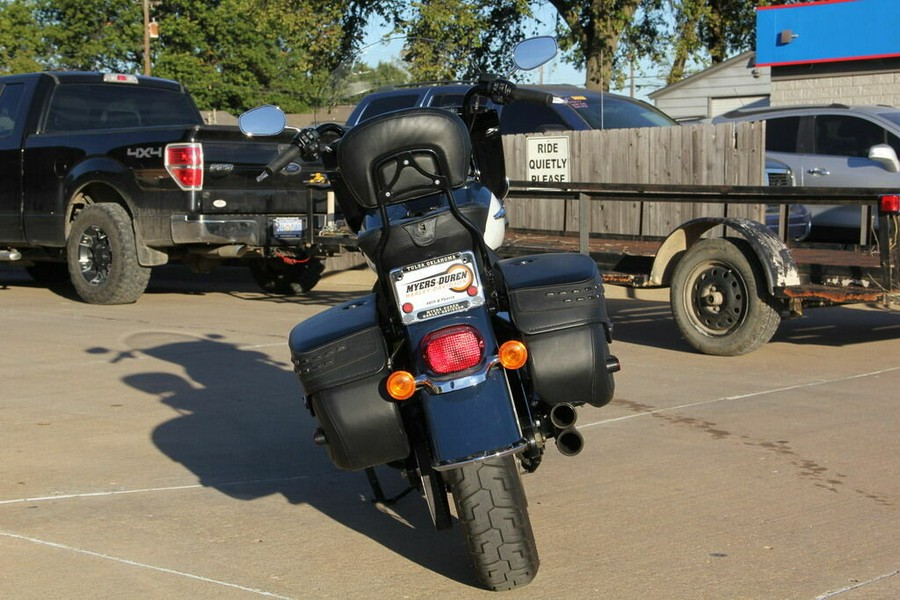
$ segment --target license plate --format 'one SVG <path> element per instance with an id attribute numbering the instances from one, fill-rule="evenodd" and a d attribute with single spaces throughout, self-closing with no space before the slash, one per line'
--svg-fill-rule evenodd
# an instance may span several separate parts
<path id="1" fill-rule="evenodd" d="M 462 252 L 405 266 L 391 271 L 390 275 L 402 321 L 406 325 L 450 314 L 465 311 L 484 304 L 485 300 L 484 291 L 480 281 L 473 252 Z"/>
<path id="2" fill-rule="evenodd" d="M 276 237 L 298 237 L 305 232 L 305 218 L 299 217 L 279 217 L 274 219 L 273 224 L 273 232 Z"/>

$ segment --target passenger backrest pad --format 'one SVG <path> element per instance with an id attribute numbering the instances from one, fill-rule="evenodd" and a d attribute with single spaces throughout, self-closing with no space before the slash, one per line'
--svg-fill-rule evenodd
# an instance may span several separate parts
<path id="1" fill-rule="evenodd" d="M 471 144 L 465 124 L 458 116 L 446 110 L 433 108 L 414 108 L 395 111 L 365 122 L 351 129 L 340 141 L 337 152 L 337 164 L 344 182 L 357 202 L 365 209 L 377 208 L 379 200 L 387 204 L 409 200 L 436 193 L 439 178 L 445 178 L 451 189 L 465 184 L 471 152 Z"/>

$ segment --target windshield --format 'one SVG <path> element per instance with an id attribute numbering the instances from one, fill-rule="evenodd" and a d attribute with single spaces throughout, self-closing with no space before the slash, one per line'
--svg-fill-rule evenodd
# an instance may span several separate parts
<path id="1" fill-rule="evenodd" d="M 677 124 L 674 120 L 652 106 L 625 99 L 607 95 L 592 97 L 580 95 L 565 96 L 566 103 L 572 108 L 594 129 L 611 129 L 668 126 Z"/>

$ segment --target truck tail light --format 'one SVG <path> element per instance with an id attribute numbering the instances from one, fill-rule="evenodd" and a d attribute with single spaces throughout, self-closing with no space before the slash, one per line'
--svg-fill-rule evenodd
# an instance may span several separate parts
<path id="1" fill-rule="evenodd" d="M 167 144 L 165 154 L 165 168 L 181 189 L 189 191 L 200 191 L 203 186 L 203 179 L 204 163 L 202 145 L 198 143 L 181 143 L 177 144 Z"/>
<path id="2" fill-rule="evenodd" d="M 471 326 L 461 325 L 449 327 L 435 331 L 426 336 L 422 343 L 423 356 L 428 367 L 433 373 L 441 375 L 462 371 L 478 365 L 482 361 L 484 354 L 484 341 L 478 330 Z"/>
<path id="3" fill-rule="evenodd" d="M 893 215 L 900 214 L 900 195 L 893 194 L 891 195 L 882 195 L 879 199 L 879 210 L 880 214 L 889 215 Z"/>

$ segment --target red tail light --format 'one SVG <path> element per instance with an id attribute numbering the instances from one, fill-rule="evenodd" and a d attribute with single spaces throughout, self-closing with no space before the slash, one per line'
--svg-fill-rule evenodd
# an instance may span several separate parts
<path id="1" fill-rule="evenodd" d="M 165 167 L 170 176 L 174 179 L 181 189 L 188 190 L 201 190 L 203 185 L 203 173 L 204 163 L 202 145 L 198 143 L 185 143 L 183 144 L 170 144 L 166 146 L 165 159 Z"/>
<path id="2" fill-rule="evenodd" d="M 882 214 L 896 214 L 900 213 L 900 195 L 882 195 L 879 199 L 879 212 Z"/>
<path id="3" fill-rule="evenodd" d="M 429 369 L 436 374 L 447 374 L 465 370 L 478 365 L 482 360 L 484 353 L 484 341 L 477 329 L 464 325 L 450 327 L 433 332 L 422 341 L 423 355 Z"/>

